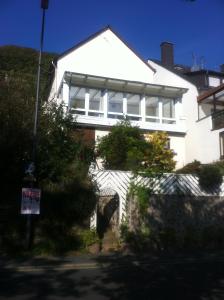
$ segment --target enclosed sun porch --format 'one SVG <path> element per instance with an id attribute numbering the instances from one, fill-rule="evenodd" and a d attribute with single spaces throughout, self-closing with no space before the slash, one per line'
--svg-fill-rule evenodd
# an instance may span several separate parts
<path id="1" fill-rule="evenodd" d="M 68 110 L 75 116 L 76 120 L 79 124 L 97 126 L 113 126 L 119 120 L 127 118 L 134 124 L 145 130 L 159 130 L 182 133 L 186 133 L 185 121 L 182 117 L 182 95 L 187 92 L 187 89 L 179 87 L 160 85 L 133 81 L 129 81 L 77 73 L 65 72 L 60 87 L 58 95 L 59 100 L 64 102 Z"/>

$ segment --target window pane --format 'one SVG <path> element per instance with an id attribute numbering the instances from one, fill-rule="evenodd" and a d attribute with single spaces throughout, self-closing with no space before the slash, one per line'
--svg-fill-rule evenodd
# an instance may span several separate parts
<path id="1" fill-rule="evenodd" d="M 141 114 L 140 105 L 140 95 L 131 94 L 127 94 L 127 114 L 132 114 L 139 115 Z"/>
<path id="2" fill-rule="evenodd" d="M 158 123 L 161 121 L 159 119 L 146 117 L 146 121 L 149 122 Z"/>
<path id="3" fill-rule="evenodd" d="M 162 120 L 162 123 L 165 124 L 174 124 L 177 122 L 174 120 L 164 120 L 166 119 Z"/>
<path id="4" fill-rule="evenodd" d="M 80 109 L 85 109 L 85 88 L 76 87 L 72 86 L 71 88 L 70 86 L 70 104 L 71 108 Z"/>
<path id="5" fill-rule="evenodd" d="M 153 116 L 158 117 L 159 115 L 159 98 L 157 97 L 151 97 L 147 96 L 145 100 L 146 106 L 146 116 Z"/>
<path id="6" fill-rule="evenodd" d="M 90 110 L 103 111 L 103 92 L 102 94 L 101 90 L 93 89 L 89 89 L 89 108 Z"/>
<path id="7" fill-rule="evenodd" d="M 166 98 L 168 99 L 164 98 L 162 100 L 162 113 L 164 118 L 175 118 L 175 112 L 174 99 Z"/>
<path id="8" fill-rule="evenodd" d="M 119 113 L 123 113 L 123 93 L 115 92 L 110 91 L 109 93 L 108 91 L 108 111 L 110 112 Z"/>

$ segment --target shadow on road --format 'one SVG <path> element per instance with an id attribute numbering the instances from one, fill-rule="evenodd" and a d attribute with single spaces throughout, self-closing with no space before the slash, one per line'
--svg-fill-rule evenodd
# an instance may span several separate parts
<path id="1" fill-rule="evenodd" d="M 16 265 L 8 260 L 1 260 L 0 279 L 0 299 L 28 299 L 32 300 L 41 299 L 108 299 L 112 300 L 135 299 L 164 300 L 169 299 L 194 300 L 211 300 L 224 299 L 224 257 L 210 256 L 206 258 L 202 257 L 187 258 L 179 257 L 141 258 L 140 260 L 132 256 L 122 256 L 116 254 L 108 256 L 99 256 L 94 258 L 69 260 L 61 259 L 37 259 L 28 262 L 17 260 Z M 79 268 L 72 267 L 79 264 Z M 28 268 L 32 264 L 32 270 Z"/>
<path id="2" fill-rule="evenodd" d="M 102 285 L 95 287 L 101 295 L 109 295 L 108 299 L 114 300 L 123 299 L 139 299 L 160 300 L 164 299 L 199 300 L 224 299 L 224 261 L 213 257 L 205 258 L 184 259 L 180 257 L 178 259 L 174 257 L 167 258 L 151 259 L 144 259 L 141 264 L 136 260 L 131 259 L 127 257 L 118 259 L 116 256 L 109 258 L 110 262 L 110 266 L 103 269 L 103 273 L 106 275 Z M 97 260 L 102 263 L 108 263 L 108 258 L 100 257 Z M 112 283 L 117 287 L 109 290 L 108 285 Z"/>

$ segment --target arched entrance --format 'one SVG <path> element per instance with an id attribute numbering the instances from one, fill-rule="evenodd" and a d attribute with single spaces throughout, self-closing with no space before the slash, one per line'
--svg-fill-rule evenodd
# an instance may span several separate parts
<path id="1" fill-rule="evenodd" d="M 117 237 L 119 233 L 119 196 L 114 190 L 108 189 L 105 190 L 101 191 L 98 201 L 97 206 L 97 231 L 101 239 L 103 238 L 106 232 L 110 231 L 114 232 Z"/>

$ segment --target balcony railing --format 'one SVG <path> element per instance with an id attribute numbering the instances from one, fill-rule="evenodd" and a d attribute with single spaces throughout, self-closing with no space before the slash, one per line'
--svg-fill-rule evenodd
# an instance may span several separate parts
<path id="1" fill-rule="evenodd" d="M 212 114 L 212 129 L 214 130 L 224 128 L 224 110 L 222 110 L 217 112 L 216 112 Z"/>

